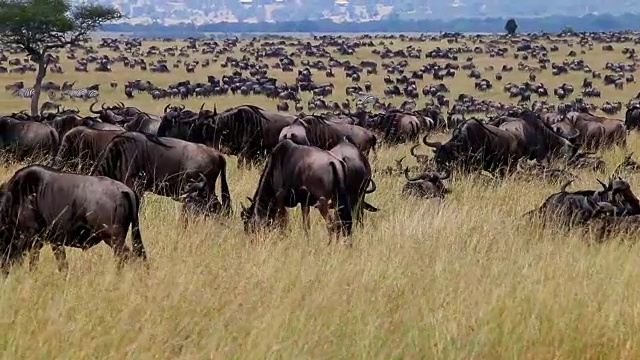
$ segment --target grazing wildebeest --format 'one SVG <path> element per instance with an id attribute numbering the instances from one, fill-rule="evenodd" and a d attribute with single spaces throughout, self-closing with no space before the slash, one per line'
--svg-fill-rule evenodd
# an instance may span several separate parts
<path id="1" fill-rule="evenodd" d="M 56 152 L 59 142 L 59 137 L 55 130 L 51 127 L 45 124 L 32 121 L 22 121 L 6 117 L 0 118 L 0 148 L 6 154 L 10 154 L 18 160 L 23 160 L 30 156 L 43 155 L 52 155 Z"/>
<path id="2" fill-rule="evenodd" d="M 287 139 L 291 140 L 297 144 L 317 147 L 324 150 L 329 150 L 341 142 L 344 138 L 348 136 L 358 149 L 367 157 L 371 149 L 375 152 L 375 148 L 377 140 L 375 135 L 369 130 L 356 125 L 327 121 L 323 117 L 317 116 L 308 116 L 301 119 L 298 119 L 288 126 L 283 128 L 279 136 L 280 141 Z"/>
<path id="3" fill-rule="evenodd" d="M 363 211 L 377 212 L 379 210 L 365 201 L 365 195 L 373 193 L 376 189 L 376 185 L 372 178 L 372 173 L 370 164 L 367 158 L 354 144 L 349 137 L 346 137 L 337 145 L 328 151 L 346 164 L 346 179 L 345 186 L 350 198 L 350 203 L 354 216 L 354 220 L 361 223 Z M 368 189 L 370 184 L 372 188 Z"/>
<path id="4" fill-rule="evenodd" d="M 122 182 L 136 191 L 142 197 L 143 191 L 150 191 L 158 195 L 179 199 L 185 187 L 185 181 L 197 181 L 202 173 L 206 179 L 211 195 L 215 193 L 214 188 L 219 175 L 221 179 L 221 192 L 222 210 L 231 211 L 231 200 L 226 177 L 226 161 L 223 155 L 216 150 L 201 144 L 197 144 L 174 138 L 159 138 L 151 134 L 136 132 L 125 132 L 113 138 L 92 169 L 91 174 L 95 176 L 106 176 Z"/>
<path id="5" fill-rule="evenodd" d="M 4 272 L 8 272 L 8 265 L 15 262 L 21 262 L 26 252 L 31 251 L 30 266 L 35 265 L 38 259 L 39 251 L 47 241 L 51 245 L 61 271 L 68 268 L 64 246 L 87 249 L 103 241 L 113 249 L 120 267 L 129 255 L 129 250 L 125 243 L 127 232 L 131 224 L 133 252 L 139 259 L 147 260 L 139 226 L 139 198 L 133 191 L 120 182 L 107 178 L 64 173 L 42 165 L 31 165 L 16 171 L 12 177 L 0 187 L 0 253 L 2 257 L 0 263 Z"/>
<path id="6" fill-rule="evenodd" d="M 300 204 L 302 209 L 303 226 L 306 232 L 310 228 L 309 213 L 311 205 L 316 207 L 326 222 L 330 237 L 329 244 L 332 239 L 332 233 L 337 236 L 341 233 L 350 236 L 352 228 L 352 215 L 349 195 L 346 189 L 347 172 L 345 163 L 328 152 L 314 147 L 299 145 L 290 140 L 286 139 L 276 146 L 273 150 L 262 173 L 256 190 L 248 208 L 243 207 L 242 216 L 246 233 L 274 223 L 286 214 L 285 207 L 293 208 Z M 336 210 L 338 217 L 337 222 L 331 210 L 332 206 Z"/>
<path id="7" fill-rule="evenodd" d="M 402 189 L 402 193 L 405 195 L 426 198 L 444 198 L 445 194 L 449 194 L 450 190 L 446 188 L 442 180 L 445 180 L 449 178 L 449 174 L 442 174 L 435 172 L 423 172 L 417 176 L 413 177 L 409 177 L 409 169 L 405 167 L 404 175 L 407 180 Z"/>
<path id="8" fill-rule="evenodd" d="M 550 162 L 554 157 L 561 156 L 567 159 L 571 159 L 577 152 L 580 146 L 573 141 L 579 137 L 579 131 L 575 129 L 570 133 L 563 137 L 558 134 L 550 127 L 543 122 L 538 115 L 530 111 L 525 111 L 520 118 L 514 118 L 505 116 L 492 120 L 489 124 L 497 127 L 513 135 L 518 141 L 520 152 L 531 160 L 544 161 Z"/>
<path id="9" fill-rule="evenodd" d="M 114 131 L 93 129 L 83 126 L 79 126 L 70 130 L 64 135 L 57 153 L 52 162 L 52 166 L 59 169 L 63 166 L 70 166 L 75 170 L 82 172 L 88 172 L 92 168 L 99 157 L 113 138 L 125 132 L 124 130 Z"/>
<path id="10" fill-rule="evenodd" d="M 506 169 L 513 160 L 519 159 L 522 155 L 519 151 L 517 139 L 510 133 L 491 125 L 486 125 L 475 119 L 469 119 L 454 129 L 451 139 L 445 144 L 438 142 L 428 142 L 425 135 L 422 142 L 428 146 L 434 148 L 434 158 L 439 171 L 448 170 L 454 165 L 459 164 L 462 168 L 477 167 L 489 172 Z"/>

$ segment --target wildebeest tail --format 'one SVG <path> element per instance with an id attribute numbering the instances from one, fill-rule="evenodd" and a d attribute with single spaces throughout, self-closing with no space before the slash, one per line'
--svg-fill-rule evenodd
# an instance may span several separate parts
<path id="1" fill-rule="evenodd" d="M 132 245 L 132 249 L 134 254 L 139 258 L 146 261 L 147 257 L 146 252 L 144 247 L 140 230 L 139 220 L 140 200 L 137 194 L 133 191 L 129 191 L 127 192 L 122 192 L 128 204 L 129 214 L 129 218 L 131 221 Z"/>
<path id="2" fill-rule="evenodd" d="M 347 235 L 351 235 L 353 223 L 352 214 L 352 210 L 350 204 L 350 199 L 346 190 L 343 177 L 342 177 L 340 172 L 335 163 L 331 162 L 331 166 L 334 177 L 334 186 L 336 190 L 337 200 L 337 210 L 343 232 Z M 344 170 L 341 174 L 345 174 Z"/>

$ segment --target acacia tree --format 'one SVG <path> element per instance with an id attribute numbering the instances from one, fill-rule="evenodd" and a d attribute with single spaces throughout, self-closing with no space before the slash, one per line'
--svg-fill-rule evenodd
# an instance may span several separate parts
<path id="1" fill-rule="evenodd" d="M 516 30 L 517 30 L 518 26 L 515 20 L 516 19 L 510 18 L 506 23 L 504 28 L 506 32 L 510 35 L 511 35 L 515 34 Z"/>
<path id="2" fill-rule="evenodd" d="M 112 7 L 82 3 L 74 5 L 68 0 L 0 0 L 0 43 L 11 46 L 20 46 L 30 56 L 30 60 L 38 64 L 38 69 L 34 86 L 34 94 L 31 100 L 31 115 L 37 115 L 42 82 L 45 77 L 49 63 L 46 56 L 51 50 L 64 48 L 68 46 L 75 46 L 87 42 L 90 33 L 106 23 L 124 18 L 122 14 L 116 9 Z"/>

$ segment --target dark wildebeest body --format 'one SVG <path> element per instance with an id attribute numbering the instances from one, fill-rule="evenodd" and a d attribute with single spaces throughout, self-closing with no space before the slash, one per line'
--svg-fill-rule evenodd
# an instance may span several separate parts
<path id="1" fill-rule="evenodd" d="M 361 222 L 361 218 L 364 210 L 375 212 L 379 210 L 365 201 L 365 195 L 373 193 L 376 189 L 376 185 L 372 178 L 372 172 L 370 164 L 366 157 L 347 137 L 345 139 L 329 151 L 333 155 L 344 162 L 346 166 L 346 181 L 345 186 L 350 199 L 350 204 L 356 222 Z M 368 190 L 370 184 L 372 185 L 372 189 Z"/>
<path id="2" fill-rule="evenodd" d="M 546 199 L 540 207 L 529 212 L 528 215 L 540 214 L 544 224 L 556 223 L 567 228 L 583 225 L 590 220 L 602 215 L 628 216 L 640 214 L 640 203 L 631 190 L 629 184 L 625 181 L 619 179 L 611 182 L 607 185 L 601 182 L 603 189 L 599 191 L 591 190 L 584 190 L 573 192 L 567 192 L 566 189 L 572 181 L 565 183 L 561 188 L 559 193 L 553 194 Z"/>
<path id="3" fill-rule="evenodd" d="M 528 159 L 540 162 L 545 161 L 550 162 L 554 157 L 561 156 L 567 159 L 573 158 L 580 147 L 573 144 L 570 139 L 575 139 L 580 135 L 576 129 L 565 138 L 556 133 L 539 119 L 535 113 L 528 111 L 521 116 L 523 118 L 501 117 L 490 122 L 491 125 L 497 126 L 513 135 L 517 139 L 519 146 L 519 152 L 525 155 Z"/>
<path id="4" fill-rule="evenodd" d="M 243 210 L 242 215 L 246 232 L 250 232 L 269 224 L 285 216 L 285 207 L 293 208 L 300 204 L 302 208 L 303 226 L 306 232 L 310 228 L 309 213 L 311 206 L 316 206 L 325 220 L 331 237 L 333 232 L 337 237 L 341 232 L 350 236 L 352 227 L 352 217 L 349 196 L 345 187 L 347 175 L 345 163 L 328 152 L 314 147 L 298 145 L 287 139 L 282 142 L 274 148 L 262 173 L 250 207 Z M 330 211 L 332 206 L 337 210 L 339 221 L 335 222 L 333 216 Z"/>
<path id="5" fill-rule="evenodd" d="M 0 147 L 6 154 L 10 154 L 18 160 L 23 160 L 30 156 L 45 155 L 55 155 L 59 143 L 59 139 L 58 135 L 54 129 L 46 124 L 30 121 L 22 121 L 9 118 L 0 118 Z"/>
<path id="6" fill-rule="evenodd" d="M 97 130 L 82 126 L 74 128 L 65 134 L 62 140 L 58 151 L 52 163 L 53 167 L 58 168 L 69 165 L 75 170 L 88 173 L 113 138 L 125 132 L 124 130 L 116 131 Z"/>
<path id="7" fill-rule="evenodd" d="M 120 265 L 128 258 L 129 250 L 124 242 L 130 225 L 132 229 L 133 254 L 146 261 L 146 256 L 140 232 L 138 218 L 139 200 L 136 194 L 124 184 L 105 177 L 96 177 L 59 172 L 51 168 L 38 165 L 32 165 L 18 170 L 2 187 L 0 203 L 0 251 L 3 267 L 6 273 L 8 263 L 21 260 L 26 252 L 32 250 L 31 265 L 35 265 L 44 242 L 51 243 L 60 271 L 67 268 L 64 246 L 87 249 L 103 241 L 112 247 Z"/>
<path id="8" fill-rule="evenodd" d="M 207 118 L 198 121 L 197 126 L 190 130 L 189 141 L 208 144 L 217 149 L 227 148 L 230 154 L 238 156 L 238 167 L 245 165 L 250 166 L 254 162 L 267 155 L 278 143 L 281 130 L 292 123 L 295 119 L 293 115 L 269 112 L 257 107 L 248 105 L 229 109 L 219 114 L 214 113 L 213 118 Z"/>
<path id="9" fill-rule="evenodd" d="M 414 115 L 400 112 L 391 112 L 380 116 L 377 120 L 376 124 L 377 124 L 376 128 L 384 134 L 384 139 L 388 142 L 397 144 L 409 141 L 413 141 L 417 140 L 422 129 L 428 130 L 428 127 L 426 123 L 421 123 L 421 119 Z"/>
<path id="10" fill-rule="evenodd" d="M 554 125 L 553 128 L 556 132 L 564 136 L 573 129 L 577 129 L 580 134 L 579 138 L 581 143 L 588 149 L 599 149 L 614 146 L 612 145 L 626 146 L 626 130 L 623 122 L 619 120 L 603 118 L 586 113 L 571 112 L 567 115 L 566 119 Z"/>
<path id="11" fill-rule="evenodd" d="M 628 130 L 632 130 L 640 128 L 640 106 L 635 105 L 628 109 L 625 114 L 625 125 L 627 129 Z"/>
<path id="12" fill-rule="evenodd" d="M 459 126 L 453 131 L 452 138 L 445 144 L 428 142 L 425 135 L 423 139 L 424 144 L 434 149 L 435 161 L 439 171 L 448 170 L 453 165 L 461 165 L 463 169 L 474 168 L 478 167 L 489 172 L 507 169 L 512 161 L 519 159 L 522 155 L 519 151 L 517 139 L 511 134 L 494 126 L 486 125 L 475 119 L 470 119 Z"/>
<path id="13" fill-rule="evenodd" d="M 297 119 L 292 125 L 283 128 L 279 136 L 281 142 L 287 138 L 300 145 L 313 146 L 324 150 L 328 150 L 336 146 L 347 136 L 361 152 L 367 157 L 371 149 L 375 150 L 377 140 L 375 135 L 370 131 L 360 126 L 341 123 L 330 122 L 319 116 L 308 116 L 302 119 Z"/>
<path id="14" fill-rule="evenodd" d="M 197 144 L 174 138 L 159 138 L 150 134 L 135 132 L 126 132 L 113 138 L 90 173 L 96 176 L 106 176 L 121 181 L 141 195 L 145 191 L 150 191 L 158 195 L 170 197 L 177 200 L 182 193 L 187 181 L 198 181 L 201 174 L 205 177 L 210 190 L 213 194 L 218 175 L 221 179 L 221 194 L 222 208 L 226 211 L 230 210 L 231 202 L 226 176 L 226 161 L 223 155 L 214 149 L 201 144 Z"/>

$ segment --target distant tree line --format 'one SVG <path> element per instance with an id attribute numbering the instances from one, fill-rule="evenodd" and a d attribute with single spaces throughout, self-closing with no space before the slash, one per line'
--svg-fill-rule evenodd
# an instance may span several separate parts
<path id="1" fill-rule="evenodd" d="M 199 36 L 203 33 L 232 33 L 236 34 L 249 33 L 290 33 L 294 32 L 307 33 L 341 32 L 356 33 L 360 32 L 365 33 L 388 32 L 390 28 L 395 32 L 416 32 L 420 33 L 429 32 L 505 33 L 506 18 L 465 19 L 461 18 L 448 21 L 436 20 L 403 20 L 397 17 L 393 17 L 380 21 L 335 23 L 330 20 L 284 22 L 268 23 L 220 23 L 201 25 L 188 24 L 172 25 L 153 24 L 147 25 L 113 24 L 102 26 L 103 31 L 124 32 L 132 32 L 138 36 L 153 37 L 178 37 Z M 599 15 L 587 15 L 579 17 L 559 16 L 554 16 L 535 18 L 517 18 L 517 29 L 518 33 L 541 32 L 560 32 L 564 29 L 570 29 L 580 32 L 591 32 L 625 30 L 640 30 L 640 14 L 626 14 L 620 15 L 603 14 Z"/>

